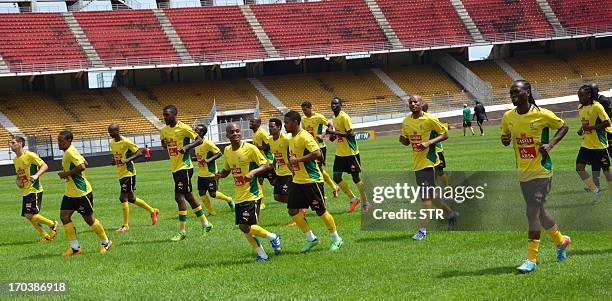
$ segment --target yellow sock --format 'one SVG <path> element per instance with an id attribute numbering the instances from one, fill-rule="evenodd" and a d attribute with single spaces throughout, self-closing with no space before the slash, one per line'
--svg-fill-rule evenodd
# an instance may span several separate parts
<path id="1" fill-rule="evenodd" d="M 101 223 L 96 219 L 92 225 L 91 224 L 91 229 L 95 232 L 100 240 L 100 241 L 104 242 L 108 241 L 108 239 L 104 229 Z"/>
<path id="2" fill-rule="evenodd" d="M 322 215 L 320 217 L 324 222 L 329 232 L 332 233 L 336 231 L 336 225 L 334 220 L 331 214 L 327 211 Z"/>
<path id="3" fill-rule="evenodd" d="M 428 200 L 426 201 L 422 201 L 422 209 L 431 209 L 432 207 L 432 201 Z M 428 219 L 426 218 L 424 218 L 420 220 L 421 226 L 424 228 L 426 228 L 428 224 Z"/>
<path id="4" fill-rule="evenodd" d="M 223 200 L 227 202 L 231 202 L 233 200 L 230 197 L 218 191 L 215 194 L 215 198 L 218 199 Z"/>
<path id="5" fill-rule="evenodd" d="M 199 206 L 193 209 L 193 210 L 196 216 L 200 222 L 204 222 L 204 221 L 206 218 L 203 211 L 202 206 Z"/>
<path id="6" fill-rule="evenodd" d="M 251 225 L 251 228 L 249 233 L 248 234 L 253 236 L 257 236 L 263 238 L 267 238 L 267 235 L 269 232 L 260 226 L 258 225 Z"/>
<path id="7" fill-rule="evenodd" d="M 444 171 L 440 177 L 442 180 L 443 184 L 445 187 L 449 186 L 449 181 L 448 174 L 445 172 Z"/>
<path id="8" fill-rule="evenodd" d="M 583 179 L 583 181 L 588 188 L 593 192 L 595 191 L 597 187 L 596 186 L 593 181 L 592 177 L 588 177 L 587 179 Z"/>
<path id="9" fill-rule="evenodd" d="M 259 245 L 257 241 L 252 235 L 245 233 L 244 235 L 246 239 L 252 248 L 255 249 L 259 247 Z"/>
<path id="10" fill-rule="evenodd" d="M 536 263 L 539 246 L 540 240 L 529 240 L 528 247 L 528 253 L 527 257 L 533 262 Z"/>
<path id="11" fill-rule="evenodd" d="M 292 215 L 292 219 L 296 224 L 300 230 L 304 233 L 305 233 L 311 230 L 308 224 L 305 219 L 304 214 L 301 213 L 303 212 L 299 212 L 299 213 L 293 216 Z"/>
<path id="12" fill-rule="evenodd" d="M 154 212 L 154 208 L 153 208 L 143 200 L 137 197 L 134 203 L 134 204 L 146 210 L 150 213 L 152 213 Z"/>
<path id="13" fill-rule="evenodd" d="M 452 211 L 449 206 L 445 203 L 440 201 L 441 200 L 435 199 L 434 198 L 433 203 L 437 209 L 438 208 L 443 209 L 444 211 L 448 213 L 452 212 Z"/>
<path id="14" fill-rule="evenodd" d="M 557 246 L 562 244 L 564 240 L 563 237 L 563 236 L 559 230 L 558 229 L 557 225 L 554 225 L 553 227 L 547 230 L 547 231 L 549 235 Z"/>
<path id="15" fill-rule="evenodd" d="M 42 215 L 40 214 L 36 214 L 32 216 L 32 220 L 39 224 L 41 223 L 45 225 L 50 228 L 54 225 L 54 222 L 48 219 Z"/>
<path id="16" fill-rule="evenodd" d="M 187 211 L 185 210 L 180 210 L 178 211 L 179 227 L 179 231 L 181 232 L 185 232 L 185 226 L 187 219 Z"/>
<path id="17" fill-rule="evenodd" d="M 71 221 L 70 223 L 66 224 L 63 225 L 64 231 L 69 241 L 70 240 L 75 240 L 77 239 L 76 232 L 74 225 Z"/>
<path id="18" fill-rule="evenodd" d="M 41 228 L 37 221 L 36 222 L 33 216 L 31 220 L 30 218 L 30 222 L 32 225 L 41 235 L 46 236 L 47 234 L 45 230 Z"/>
<path id="19" fill-rule="evenodd" d="M 350 198 L 352 199 L 354 196 L 354 195 L 348 186 L 345 181 L 341 181 L 338 185 L 343 192 Z"/>
<path id="20" fill-rule="evenodd" d="M 364 185 L 363 181 L 359 181 L 356 185 L 357 186 L 361 196 L 362 200 L 362 201 L 366 202 L 367 200 L 367 194 L 366 194 L 364 189 Z"/>
<path id="21" fill-rule="evenodd" d="M 321 171 L 325 182 L 335 191 L 337 188 L 337 186 L 333 180 L 325 170 L 326 169 L 322 169 Z"/>
<path id="22" fill-rule="evenodd" d="M 123 226 L 128 227 L 129 227 L 129 221 L 128 223 L 129 217 L 129 206 L 128 202 L 122 202 L 121 205 L 123 213 Z"/>
<path id="23" fill-rule="evenodd" d="M 217 214 L 211 203 L 209 197 L 208 199 L 207 195 L 203 195 L 202 197 L 201 195 L 202 202 L 208 212 L 209 213 L 214 216 L 215 215 Z M 202 206 L 198 207 L 201 208 L 201 207 Z"/>

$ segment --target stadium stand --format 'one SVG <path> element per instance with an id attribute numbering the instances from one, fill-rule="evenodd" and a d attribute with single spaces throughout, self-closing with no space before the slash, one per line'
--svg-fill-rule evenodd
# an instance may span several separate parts
<path id="1" fill-rule="evenodd" d="M 486 39 L 491 40 L 508 33 L 519 32 L 523 32 L 524 34 L 515 38 L 517 39 L 542 37 L 548 35 L 554 35 L 554 31 L 535 0 L 463 0 L 464 6 L 479 29 Z"/>
<path id="2" fill-rule="evenodd" d="M 473 40 L 456 12 L 450 1 L 422 0 L 409 1 L 399 0 L 378 0 L 377 2 L 398 37 L 406 47 L 423 47 L 441 45 L 463 44 L 474 41 Z"/>
<path id="3" fill-rule="evenodd" d="M 370 47 L 370 50 L 380 49 L 384 43 L 386 49 L 390 47 L 384 35 L 366 4 L 363 0 L 337 0 L 331 1 L 280 4 L 276 5 L 252 5 L 251 8 L 262 26 L 270 38 L 274 46 L 283 54 L 289 56 L 301 54 L 322 54 L 327 53 L 332 49 L 337 49 L 335 53 L 363 51 L 364 47 Z M 304 53 L 308 50 L 312 53 Z"/>
<path id="4" fill-rule="evenodd" d="M 82 67 L 88 67 L 85 56 L 75 39 L 62 15 L 58 13 L 26 13 L 10 14 L 0 14 L 0 49 L 0 53 L 12 72 L 27 72 L 51 69 L 59 70 L 64 69 L 74 69 Z"/>
<path id="5" fill-rule="evenodd" d="M 143 60 L 142 64 L 161 64 L 182 63 L 151 10 L 115 10 L 116 11 L 80 12 L 73 13 L 75 17 L 100 57 L 108 66 L 125 65 L 113 60 Z"/>
<path id="6" fill-rule="evenodd" d="M 59 131 L 67 129 L 72 131 L 79 137 L 107 136 L 107 126 L 113 122 L 118 123 L 125 133 L 149 133 L 157 130 L 131 106 L 116 89 L 100 89 L 98 90 L 89 90 L 73 91 L 55 95 L 46 94 L 42 92 L 23 92 L 0 96 L 0 109 L 24 134 L 36 136 L 50 135 L 54 138 Z"/>
<path id="7" fill-rule="evenodd" d="M 335 72 L 327 72 L 312 74 L 299 74 L 276 76 L 269 76 L 261 78 L 264 85 L 290 109 L 301 111 L 300 104 L 306 100 L 311 102 L 315 110 L 329 117 L 331 113 L 330 103 L 333 97 L 337 96 L 343 99 L 343 109 L 351 115 L 361 116 L 371 114 L 377 109 L 377 105 L 401 104 L 400 100 L 370 70 L 356 70 L 358 71 Z"/>
<path id="8" fill-rule="evenodd" d="M 565 27 L 591 27 L 601 25 L 607 25 L 608 28 L 611 28 L 610 21 L 612 18 L 612 1 L 590 0 L 548 0 L 548 3 L 555 13 L 561 24 Z"/>
<path id="9" fill-rule="evenodd" d="M 164 9 L 165 12 L 188 51 L 196 60 L 213 61 L 229 58 L 253 59 L 267 57 L 265 51 L 240 10 L 239 6 L 219 6 L 217 7 L 192 8 Z"/>
<path id="10" fill-rule="evenodd" d="M 6 143 L 10 138 L 12 136 L 10 132 L 9 132 L 4 128 L 0 126 L 0 141 L 3 141 L 3 144 L 4 142 L 6 146 Z"/>
<path id="11" fill-rule="evenodd" d="M 602 49 L 604 50 L 578 52 L 572 55 L 567 58 L 568 64 L 581 75 L 587 77 L 607 75 L 612 74 L 612 49 Z"/>
<path id="12" fill-rule="evenodd" d="M 484 61 L 474 61 L 465 63 L 465 66 L 468 68 L 483 80 L 490 82 L 493 90 L 492 93 L 492 104 L 498 104 L 507 103 L 509 93 L 509 89 L 512 83 L 512 78 L 505 73 L 493 60 L 486 60 Z"/>
<path id="13" fill-rule="evenodd" d="M 535 84 L 571 79 L 580 77 L 578 70 L 574 69 L 567 63 L 554 55 L 546 54 L 532 54 L 527 57 L 515 57 L 507 58 L 506 61 L 521 75 L 526 79 Z"/>
<path id="14" fill-rule="evenodd" d="M 215 101 L 219 111 L 246 109 L 254 109 L 256 102 L 256 97 L 259 98 L 261 118 L 268 118 L 273 115 L 277 116 L 281 113 L 265 99 L 251 84 L 247 79 L 237 79 L 235 80 L 211 80 L 195 83 L 184 83 L 138 87 L 131 88 L 132 92 L 146 107 L 162 120 L 163 120 L 162 112 L 165 105 L 170 104 L 176 105 L 179 111 L 180 120 L 191 125 L 196 119 L 206 117 L 210 112 Z"/>

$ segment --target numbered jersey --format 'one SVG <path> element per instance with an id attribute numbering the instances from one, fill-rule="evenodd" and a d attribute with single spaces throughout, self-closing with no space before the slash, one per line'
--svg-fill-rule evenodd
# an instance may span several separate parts
<path id="1" fill-rule="evenodd" d="M 422 114 L 419 118 L 414 118 L 410 115 L 405 117 L 402 126 L 402 135 L 408 138 L 412 149 L 414 171 L 416 171 L 436 166 L 441 163 L 438 154 L 436 151 L 436 145 L 431 145 L 425 149 L 420 149 L 420 144 L 434 138 L 447 132 L 447 128 L 434 116 L 423 111 Z"/>
<path id="2" fill-rule="evenodd" d="M 292 170 L 294 171 L 293 182 L 298 184 L 315 183 L 319 183 L 323 182 L 322 174 L 316 161 L 312 160 L 313 161 L 301 162 L 291 165 Z M 304 130 L 300 130 L 296 135 L 291 138 L 289 149 L 290 154 L 295 157 L 302 157 L 312 152 L 319 150 L 318 144 L 310 134 Z"/>
<path id="3" fill-rule="evenodd" d="M 136 174 L 134 162 L 129 162 L 126 164 L 122 164 L 120 160 L 129 158 L 137 152 L 139 148 L 128 138 L 121 136 L 119 142 L 111 139 L 110 143 L 110 147 L 117 170 L 119 178 L 135 176 Z"/>
<path id="4" fill-rule="evenodd" d="M 249 171 L 255 169 L 260 166 L 267 163 L 267 160 L 255 145 L 243 142 L 237 150 L 233 150 L 231 144 L 225 147 L 223 155 L 224 155 L 223 170 L 229 170 L 235 186 L 234 199 L 235 204 L 247 201 L 255 201 L 261 199 L 263 196 L 263 188 L 259 183 L 256 176 L 253 176 L 250 180 L 246 180 L 246 176 Z"/>
<path id="5" fill-rule="evenodd" d="M 171 164 L 171 170 L 173 173 L 180 170 L 189 169 L 193 168 L 192 162 L 188 152 L 181 154 L 180 149 L 191 142 L 192 140 L 197 138 L 197 134 L 187 125 L 179 121 L 174 127 L 166 125 L 161 129 L 160 138 L 165 141 L 167 150 Z"/>
<path id="6" fill-rule="evenodd" d="M 43 188 L 39 178 L 34 181 L 30 181 L 30 177 L 38 172 L 39 168 L 44 164 L 43 160 L 36 154 L 30 151 L 26 151 L 19 157 L 15 157 L 13 161 L 15 169 L 18 179 L 23 185 L 22 192 L 23 197 L 32 193 L 38 193 L 43 191 Z"/>
<path id="7" fill-rule="evenodd" d="M 503 116 L 501 126 L 501 135 L 511 135 L 513 145 L 515 152 L 516 164 L 519 175 L 519 181 L 524 182 L 539 178 L 548 178 L 552 177 L 552 162 L 548 153 L 543 153 L 540 149 L 540 145 L 549 143 L 551 134 L 551 130 L 557 130 L 564 125 L 564 121 L 558 117 L 552 112 L 546 109 L 537 107 L 532 105 L 529 111 L 524 114 L 518 114 L 516 109 L 509 110 Z"/>

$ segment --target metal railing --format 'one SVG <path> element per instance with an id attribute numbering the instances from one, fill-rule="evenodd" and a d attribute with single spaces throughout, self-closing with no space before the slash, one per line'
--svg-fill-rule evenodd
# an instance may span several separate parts
<path id="1" fill-rule="evenodd" d="M 389 42 L 384 42 L 336 45 L 325 47 L 321 46 L 288 48 L 284 47 L 276 47 L 282 57 L 277 58 L 269 57 L 264 50 L 252 50 L 210 53 L 202 55 L 192 55 L 194 63 L 184 64 L 178 55 L 159 57 L 136 57 L 116 59 L 102 59 L 101 61 L 105 68 L 94 68 L 87 60 L 77 61 L 49 62 L 26 64 L 8 59 L 4 60 L 10 67 L 12 73 L 48 72 L 57 71 L 79 71 L 88 69 L 95 70 L 122 69 L 135 69 L 140 67 L 151 66 L 159 68 L 179 66 L 202 65 L 217 65 L 229 63 L 293 59 L 298 58 L 306 58 L 344 56 L 348 54 L 368 54 L 401 51 L 412 51 L 436 48 L 443 48 L 462 47 L 470 45 L 479 45 L 504 42 L 569 38 L 576 36 L 593 35 L 599 33 L 612 33 L 612 25 L 605 24 L 576 28 L 565 28 L 565 35 L 556 35 L 551 31 L 530 31 L 485 35 L 487 42 L 483 43 L 475 43 L 471 37 L 453 38 L 442 38 L 422 39 L 410 41 L 402 41 L 404 48 L 400 49 L 393 49 Z"/>

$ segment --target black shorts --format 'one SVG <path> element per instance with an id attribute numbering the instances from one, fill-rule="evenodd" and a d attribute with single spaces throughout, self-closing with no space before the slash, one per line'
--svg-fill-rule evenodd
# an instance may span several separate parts
<path id="1" fill-rule="evenodd" d="M 258 223 L 258 219 L 260 210 L 261 199 L 256 201 L 247 201 L 235 204 L 235 221 L 236 225 L 244 224 L 247 225 L 254 225 Z"/>
<path id="2" fill-rule="evenodd" d="M 333 170 L 334 173 L 344 172 L 349 173 L 361 172 L 360 154 L 349 156 L 335 156 Z"/>
<path id="3" fill-rule="evenodd" d="M 321 152 L 321 158 L 317 160 L 318 163 L 320 167 L 326 165 L 326 146 L 320 148 Z"/>
<path id="4" fill-rule="evenodd" d="M 136 183 L 136 176 L 133 176 L 129 177 L 125 177 L 120 179 L 119 181 L 121 189 L 122 194 L 126 193 L 133 192 L 137 189 L 135 189 Z"/>
<path id="5" fill-rule="evenodd" d="M 21 216 L 25 216 L 25 214 L 29 214 L 33 215 L 38 214 L 42 203 L 42 198 L 43 192 L 38 192 L 40 193 L 32 193 L 22 197 L 22 203 Z"/>
<path id="6" fill-rule="evenodd" d="M 439 163 L 436 167 L 435 165 L 436 176 L 441 176 L 443 173 L 446 166 L 445 158 L 444 157 L 443 152 L 439 152 L 438 154 L 440 161 L 440 165 Z"/>
<path id="7" fill-rule="evenodd" d="M 277 176 L 275 180 L 274 187 L 274 195 L 288 195 L 289 193 L 289 186 L 292 180 L 292 176 L 290 175 L 286 175 L 288 176 Z"/>
<path id="8" fill-rule="evenodd" d="M 484 118 L 482 118 L 482 119 L 477 117 L 477 123 L 479 126 L 483 124 L 484 120 Z"/>
<path id="9" fill-rule="evenodd" d="M 287 205 L 288 209 L 301 209 L 310 208 L 314 211 L 325 211 L 326 209 L 324 197 L 324 187 L 323 183 L 316 183 L 298 184 L 291 182 L 289 188 L 289 197 Z"/>
<path id="10" fill-rule="evenodd" d="M 524 182 L 520 182 L 521 189 L 524 199 L 527 204 L 532 204 L 536 205 L 545 202 L 547 196 L 550 191 L 551 187 L 551 178 L 541 178 L 539 179 L 535 179 L 528 181 Z"/>
<path id="11" fill-rule="evenodd" d="M 173 177 L 175 185 L 175 192 L 186 194 L 192 192 L 192 186 L 191 179 L 193 175 L 193 168 L 181 170 L 173 173 Z"/>
<path id="12" fill-rule="evenodd" d="M 198 190 L 201 196 L 202 195 L 203 195 L 208 191 L 210 195 L 211 195 L 215 194 L 218 188 L 217 187 L 217 182 L 214 177 L 198 177 Z"/>
<path id="13" fill-rule="evenodd" d="M 431 168 L 426 168 L 421 170 L 415 171 L 416 182 L 417 186 L 423 187 L 420 189 L 425 189 L 429 187 L 435 187 L 436 171 L 434 168 L 430 167 Z M 426 199 L 430 199 L 435 196 L 428 194 L 431 192 L 423 191 L 421 194 L 422 198 Z"/>
<path id="14" fill-rule="evenodd" d="M 590 149 L 583 147 L 581 147 L 577 156 L 576 160 L 576 164 L 584 164 L 593 166 L 597 166 L 605 170 L 608 170 L 610 166 L 610 161 L 607 149 Z"/>
<path id="15" fill-rule="evenodd" d="M 471 121 L 469 121 L 463 120 L 463 127 L 471 127 Z"/>
<path id="16" fill-rule="evenodd" d="M 93 195 L 90 191 L 90 193 L 84 196 L 75 198 L 66 196 L 63 197 L 60 209 L 63 210 L 69 210 L 76 211 L 84 216 L 93 214 L 94 210 L 93 209 Z"/>
<path id="17" fill-rule="evenodd" d="M 274 182 L 277 176 L 274 169 L 271 169 L 263 173 L 257 175 L 257 177 L 263 179 L 267 179 L 270 184 L 270 185 L 274 185 Z"/>

